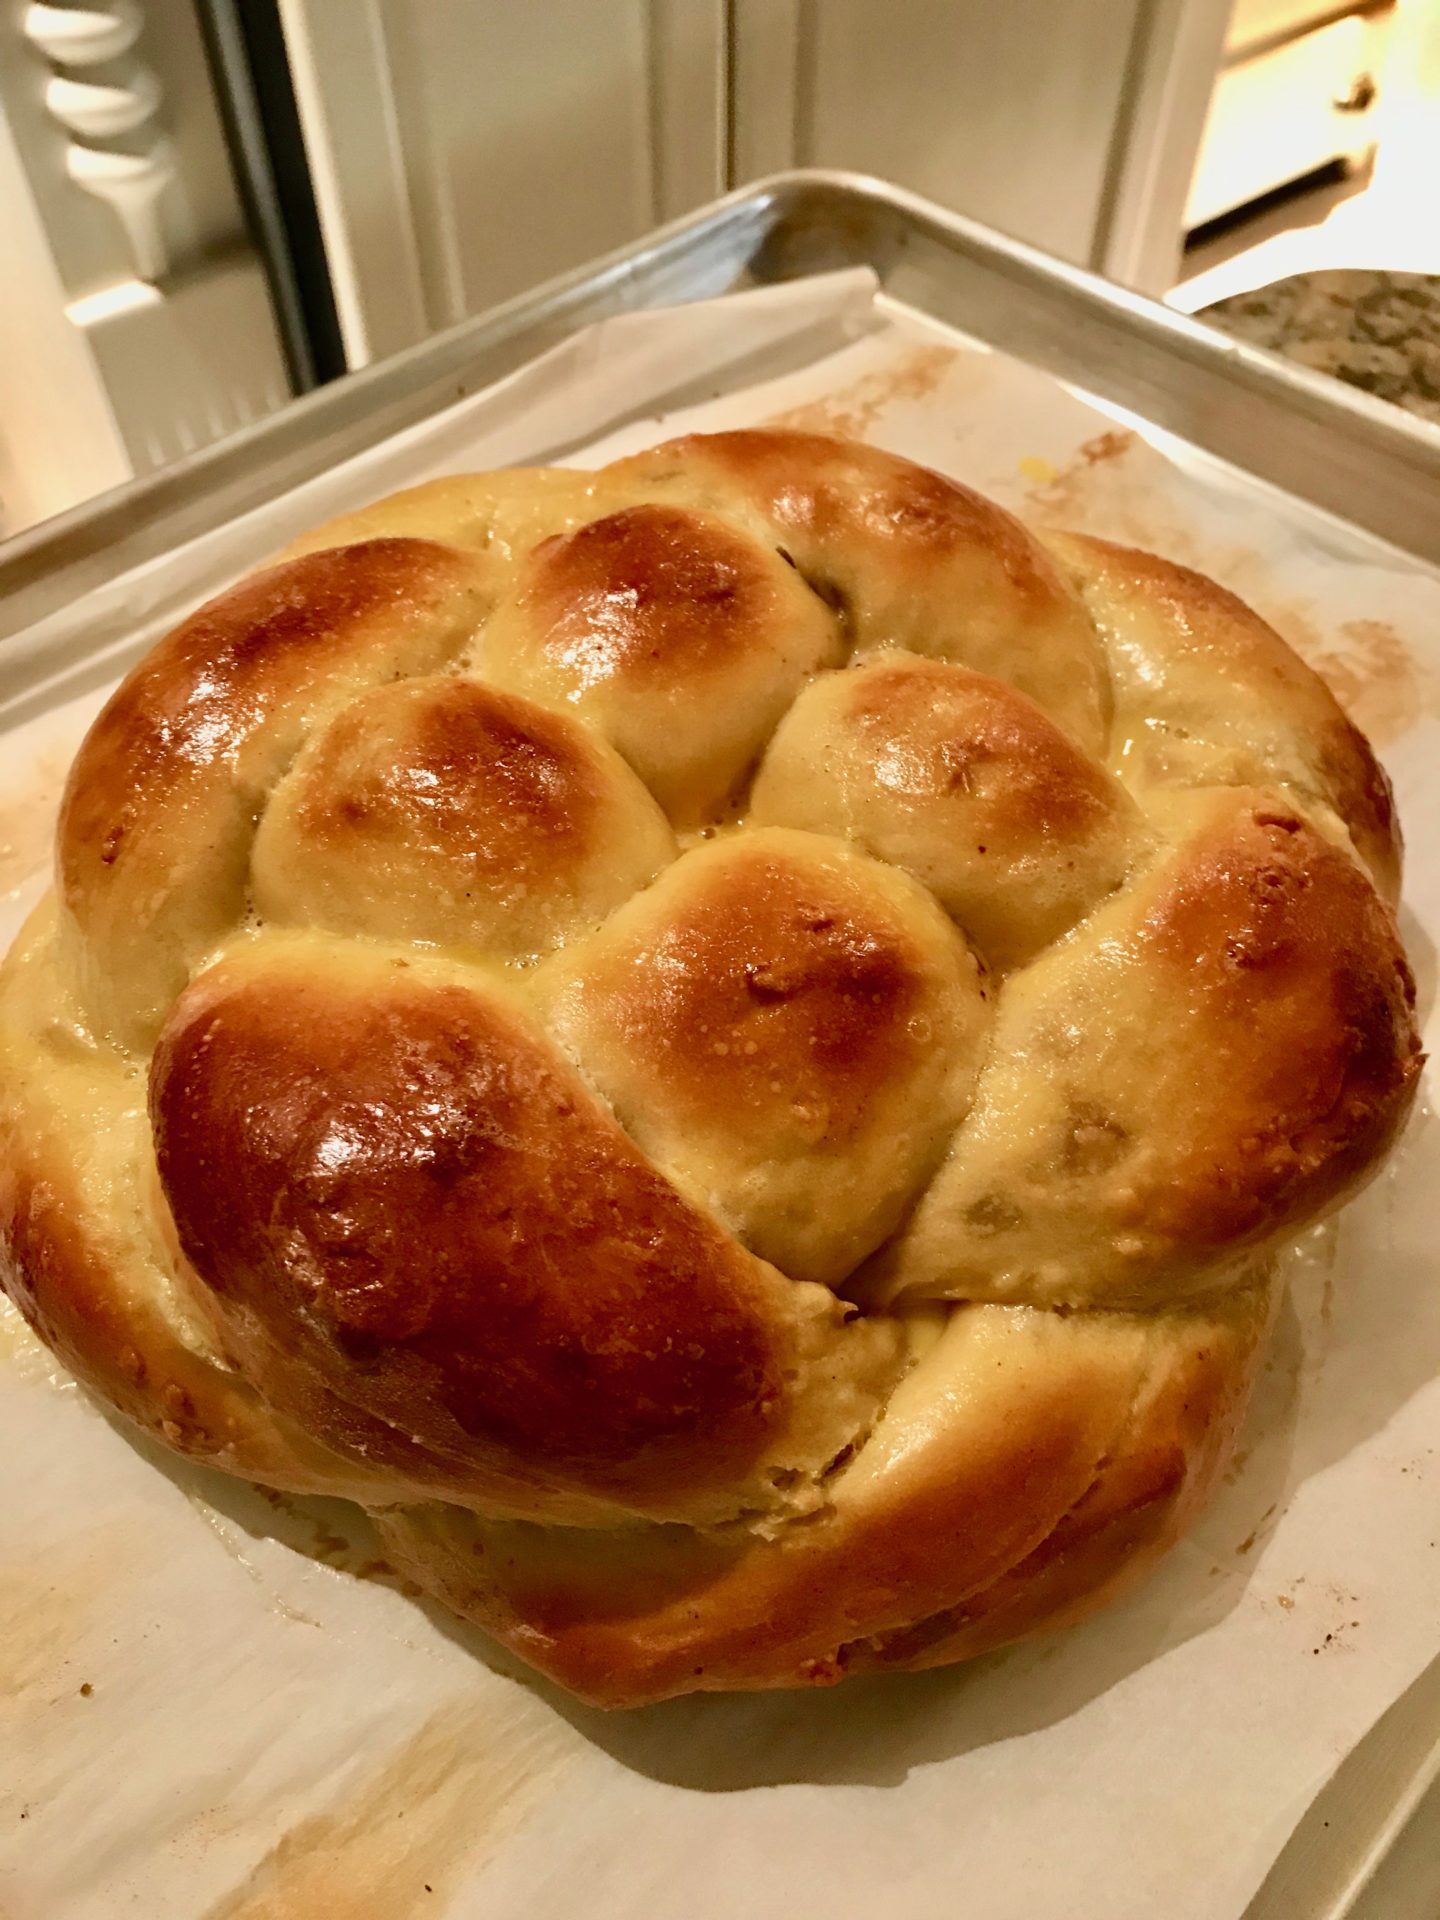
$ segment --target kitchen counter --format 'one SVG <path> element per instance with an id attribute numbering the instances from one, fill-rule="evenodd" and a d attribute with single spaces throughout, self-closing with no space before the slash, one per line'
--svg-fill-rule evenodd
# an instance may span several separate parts
<path id="1" fill-rule="evenodd" d="M 1199 317 L 1238 337 L 1338 378 L 1440 425 L 1440 275 L 1372 270 L 1331 270 L 1294 275 L 1247 294 L 1233 296 L 1202 310 Z"/>

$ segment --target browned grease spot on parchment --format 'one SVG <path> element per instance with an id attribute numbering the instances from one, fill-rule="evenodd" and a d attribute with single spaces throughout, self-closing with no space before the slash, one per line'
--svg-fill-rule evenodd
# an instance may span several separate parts
<path id="1" fill-rule="evenodd" d="M 283 1515 L 290 1528 L 304 1536 L 299 1542 L 304 1552 L 328 1565 L 346 1567 L 360 1555 L 355 1540 L 336 1523 L 332 1524 L 323 1510 L 303 1505 L 300 1497 L 281 1490 L 257 1485 L 256 1492 L 278 1514 Z M 358 1508 L 355 1517 L 357 1523 L 360 1517 Z M 345 1518 L 348 1523 L 351 1517 L 347 1512 Z"/>
<path id="2" fill-rule="evenodd" d="M 1253 550 L 1205 543 L 1164 499 L 1155 482 L 1166 466 L 1163 457 L 1130 431 L 1107 431 L 1082 444 L 1075 456 L 1047 480 L 1026 486 L 1027 511 L 1052 525 L 1145 548 L 1217 578 L 1256 609 L 1331 688 L 1342 705 L 1372 741 L 1381 747 L 1407 730 L 1421 712 L 1440 713 L 1440 688 L 1424 673 L 1395 627 L 1386 620 L 1363 618 L 1329 624 L 1311 600 L 1286 598 L 1276 590 L 1267 562 Z"/>
<path id="3" fill-rule="evenodd" d="M 911 348 L 893 360 L 834 393 L 780 412 L 759 423 L 767 427 L 822 433 L 864 441 L 880 415 L 893 403 L 922 401 L 935 392 L 962 355 L 959 349 L 945 345 L 931 344 Z"/>
<path id="4" fill-rule="evenodd" d="M 1424 674 L 1393 625 L 1380 619 L 1350 619 L 1332 630 L 1322 625 L 1309 601 L 1271 601 L 1257 607 L 1298 654 L 1324 678 L 1344 708 L 1371 740 L 1380 746 L 1406 732 L 1421 712 L 1437 710 L 1437 689 Z"/>
<path id="5" fill-rule="evenodd" d="M 276 1533 L 286 1542 L 311 1558 L 361 1580 L 389 1587 L 411 1599 L 424 1598 L 424 1591 L 416 1582 L 397 1572 L 379 1551 L 372 1525 L 362 1509 L 313 1497 L 305 1497 L 257 1485 L 254 1489 L 282 1519 Z M 338 1516 L 332 1524 L 331 1511 Z"/>
<path id="6" fill-rule="evenodd" d="M 203 1920 L 435 1920 L 461 1882 L 519 1828 L 571 1765 L 579 1744 L 566 1723 L 550 1716 L 516 1724 L 467 1702 L 454 1702 L 433 1713 L 333 1808 L 298 1821 L 271 1848 L 239 1886 L 203 1911 Z"/>
<path id="7" fill-rule="evenodd" d="M 1125 496 L 1136 479 L 1136 468 L 1154 470 L 1165 465 L 1160 457 L 1131 430 L 1111 429 L 1084 441 L 1069 461 L 1042 481 L 1028 481 L 1025 491 L 1028 512 L 1061 527 L 1113 539 L 1154 540 L 1157 520 L 1144 509 L 1155 505 L 1148 497 L 1140 503 L 1139 513 L 1119 511 L 1128 504 Z"/>
<path id="8" fill-rule="evenodd" d="M 24 1562 L 0 1566 L 0 1699 L 15 1699 L 38 1690 L 48 1693 L 60 1691 L 68 1679 L 65 1671 L 89 1629 L 97 1606 L 133 1577 L 145 1561 L 132 1524 L 116 1519 L 50 1546 Z M 85 1676 L 93 1679 L 94 1653 L 90 1650 Z"/>
<path id="9" fill-rule="evenodd" d="M 1252 1551 L 1262 1534 L 1266 1531 L 1268 1524 L 1276 1514 L 1278 1503 L 1272 1503 L 1262 1515 L 1252 1530 L 1235 1550 L 1237 1556 L 1242 1557 Z"/>
<path id="10" fill-rule="evenodd" d="M 1087 535 L 1152 552 L 1217 579 L 1264 614 L 1263 595 L 1270 583 L 1269 569 L 1254 550 L 1241 545 L 1225 545 L 1210 537 L 1198 537 L 1183 505 L 1177 505 L 1166 493 L 1175 473 L 1169 461 L 1131 430 L 1106 430 L 1083 443 L 1063 466 L 1049 470 L 1043 480 L 1025 478 L 1031 467 L 1047 462 L 1021 462 L 1022 487 L 1019 510 L 1042 533 L 1047 528 Z"/>
<path id="11" fill-rule="evenodd" d="M 200 1492 L 182 1484 L 181 1491 L 189 1504 L 243 1574 L 259 1591 L 270 1608 L 283 1617 L 315 1629 L 323 1629 L 323 1623 L 279 1595 L 236 1534 L 228 1520 L 216 1511 Z"/>
<path id="12" fill-rule="evenodd" d="M 297 1496 L 256 1484 L 245 1483 L 240 1498 L 262 1500 L 275 1514 L 274 1522 L 247 1522 L 234 1514 L 218 1511 L 203 1491 L 182 1484 L 181 1491 L 197 1515 L 273 1611 L 297 1623 L 322 1629 L 323 1623 L 279 1594 L 263 1563 L 254 1557 L 253 1537 L 261 1532 L 298 1554 L 367 1583 L 388 1587 L 410 1600 L 425 1599 L 424 1590 L 412 1580 L 396 1571 L 380 1552 L 372 1524 L 363 1509 L 318 1496 Z"/>
<path id="13" fill-rule="evenodd" d="M 68 738 L 37 755 L 19 781 L 8 781 L 0 786 L 0 895 L 17 887 L 50 864 L 59 803 L 77 742 Z"/>
<path id="14" fill-rule="evenodd" d="M 1333 1583 L 1327 1583 L 1321 1591 L 1326 1607 L 1326 1615 L 1334 1623 L 1322 1632 L 1317 1630 L 1315 1643 L 1309 1649 L 1314 1656 L 1354 1651 L 1354 1642 L 1346 1637 L 1361 1628 L 1361 1619 L 1355 1616 L 1359 1610 L 1359 1596 Z"/>

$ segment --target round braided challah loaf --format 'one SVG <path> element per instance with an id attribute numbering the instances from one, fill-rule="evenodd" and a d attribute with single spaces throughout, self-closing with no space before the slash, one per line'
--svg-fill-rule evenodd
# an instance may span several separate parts
<path id="1" fill-rule="evenodd" d="M 59 827 L 58 884 L 7 963 L 0 992 L 0 1213 L 8 1286 L 39 1333 L 99 1395 L 183 1454 L 281 1488 L 350 1496 L 374 1511 L 394 1563 L 577 1693 L 608 1704 L 955 1660 L 1079 1615 L 1175 1540 L 1224 1468 L 1272 1314 L 1274 1249 L 1371 1172 L 1403 1118 L 1419 1068 L 1411 983 L 1393 920 L 1399 845 L 1384 776 L 1327 690 L 1255 615 L 1200 575 L 1086 538 L 1034 535 L 984 499 L 897 458 L 815 436 L 758 431 L 682 440 L 604 469 L 441 480 L 339 521 L 199 611 L 140 664 L 97 720 L 72 770 Z"/>

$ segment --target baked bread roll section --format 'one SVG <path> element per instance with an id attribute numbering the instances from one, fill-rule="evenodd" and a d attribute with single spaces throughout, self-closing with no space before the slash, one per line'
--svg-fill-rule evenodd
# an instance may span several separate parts
<path id="1" fill-rule="evenodd" d="M 375 1513 L 391 1559 L 427 1591 L 587 1700 L 625 1706 L 695 1690 L 827 1684 L 852 1671 L 951 1662 L 1080 1616 L 1137 1577 L 1192 1521 L 1228 1461 L 1275 1308 L 1283 1244 L 1374 1172 L 1406 1114 L 1420 1066 L 1411 980 L 1394 921 L 1400 842 L 1384 774 L 1327 690 L 1252 612 L 1196 573 L 1089 539 L 1033 531 L 952 481 L 869 447 L 760 430 L 678 440 L 594 474 L 525 471 L 439 481 L 347 516 L 199 610 L 136 668 L 95 723 L 71 771 L 58 831 L 56 882 L 0 972 L 0 1256 L 5 1284 L 35 1329 L 94 1392 L 180 1454 L 275 1487 L 354 1498 Z"/>

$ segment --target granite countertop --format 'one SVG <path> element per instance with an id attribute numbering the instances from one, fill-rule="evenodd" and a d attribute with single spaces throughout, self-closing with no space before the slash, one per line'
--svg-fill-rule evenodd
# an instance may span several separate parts
<path id="1" fill-rule="evenodd" d="M 1199 317 L 1234 335 L 1340 379 L 1435 423 L 1440 423 L 1440 275 L 1372 270 L 1331 270 L 1294 275 L 1247 294 L 1233 296 L 1203 309 Z"/>

